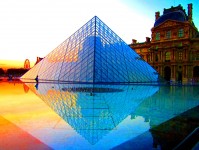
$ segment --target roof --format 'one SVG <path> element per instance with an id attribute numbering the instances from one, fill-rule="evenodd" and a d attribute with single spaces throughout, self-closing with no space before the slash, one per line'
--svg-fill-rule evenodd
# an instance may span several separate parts
<path id="1" fill-rule="evenodd" d="M 163 15 L 161 16 L 155 21 L 154 26 L 155 27 L 164 22 L 167 20 L 173 20 L 183 22 L 188 21 L 188 18 L 185 12 L 185 10 L 183 10 L 181 5 L 180 5 L 176 7 L 172 7 L 168 9 L 164 9 Z"/>

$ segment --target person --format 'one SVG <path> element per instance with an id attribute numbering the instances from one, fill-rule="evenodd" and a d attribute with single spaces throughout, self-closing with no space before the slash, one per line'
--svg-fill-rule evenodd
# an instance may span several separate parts
<path id="1" fill-rule="evenodd" d="M 35 79 L 38 84 L 38 74 Z"/>
<path id="2" fill-rule="evenodd" d="M 38 89 L 38 82 L 36 82 L 35 87 L 37 91 Z"/>
<path id="3" fill-rule="evenodd" d="M 8 80 L 11 81 L 13 77 L 12 76 L 10 73 L 8 76 Z"/>

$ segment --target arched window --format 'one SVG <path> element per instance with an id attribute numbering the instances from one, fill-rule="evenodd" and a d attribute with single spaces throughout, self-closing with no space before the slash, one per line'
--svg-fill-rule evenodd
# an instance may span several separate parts
<path id="1" fill-rule="evenodd" d="M 199 81 L 199 66 L 195 66 L 193 69 L 193 80 L 197 82 Z"/>
<path id="2" fill-rule="evenodd" d="M 155 36 L 156 41 L 157 40 L 160 40 L 160 33 L 158 31 Z"/>
<path id="3" fill-rule="evenodd" d="M 147 57 L 147 62 L 150 62 L 150 54 L 148 54 Z"/>
<path id="4" fill-rule="evenodd" d="M 155 60 L 157 63 L 158 59 L 158 54 L 156 54 L 155 56 Z"/>
<path id="5" fill-rule="evenodd" d="M 183 53 L 181 52 L 177 53 L 179 54 L 179 60 L 182 60 L 183 56 Z"/>
<path id="6" fill-rule="evenodd" d="M 165 62 L 170 62 L 170 59 L 171 55 L 170 57 L 171 53 L 170 52 L 166 52 L 165 55 Z"/>
<path id="7" fill-rule="evenodd" d="M 171 31 L 167 31 L 166 34 L 166 39 L 170 39 L 171 37 Z"/>
<path id="8" fill-rule="evenodd" d="M 199 53 L 197 53 L 196 56 L 196 60 L 199 60 Z"/>
<path id="9" fill-rule="evenodd" d="M 166 81 L 170 81 L 171 77 L 171 68 L 168 66 L 167 65 L 164 69 L 164 77 Z"/>
<path id="10" fill-rule="evenodd" d="M 178 33 L 178 37 L 183 37 L 184 35 L 184 31 L 181 27 L 181 29 L 179 29 Z"/>
<path id="11" fill-rule="evenodd" d="M 199 66 L 195 66 L 193 69 L 193 77 L 199 77 Z"/>

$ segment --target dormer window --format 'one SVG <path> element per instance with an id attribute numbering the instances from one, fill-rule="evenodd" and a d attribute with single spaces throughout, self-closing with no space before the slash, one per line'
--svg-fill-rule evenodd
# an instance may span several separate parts
<path id="1" fill-rule="evenodd" d="M 161 33 L 157 32 L 155 38 L 156 40 L 160 40 L 160 34 Z"/>
<path id="2" fill-rule="evenodd" d="M 184 30 L 183 29 L 179 29 L 178 33 L 178 37 L 183 37 L 184 35 Z"/>
<path id="3" fill-rule="evenodd" d="M 171 37 L 171 31 L 167 31 L 166 34 L 166 39 L 170 39 Z"/>
<path id="4" fill-rule="evenodd" d="M 158 54 L 156 54 L 155 56 L 155 60 L 157 63 L 158 59 Z"/>

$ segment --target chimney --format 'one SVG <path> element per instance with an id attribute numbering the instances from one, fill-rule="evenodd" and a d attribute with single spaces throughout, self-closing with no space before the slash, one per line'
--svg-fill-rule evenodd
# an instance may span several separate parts
<path id="1" fill-rule="evenodd" d="M 133 39 L 132 40 L 132 44 L 136 44 L 137 42 L 137 40 Z"/>
<path id="2" fill-rule="evenodd" d="M 158 11 L 159 12 L 155 12 L 155 22 L 160 16 L 160 12 Z"/>
<path id="3" fill-rule="evenodd" d="M 192 3 L 188 4 L 188 20 L 191 21 L 192 21 Z"/>
<path id="4" fill-rule="evenodd" d="M 146 41 L 147 43 L 150 42 L 150 38 L 148 37 L 146 37 Z"/>

